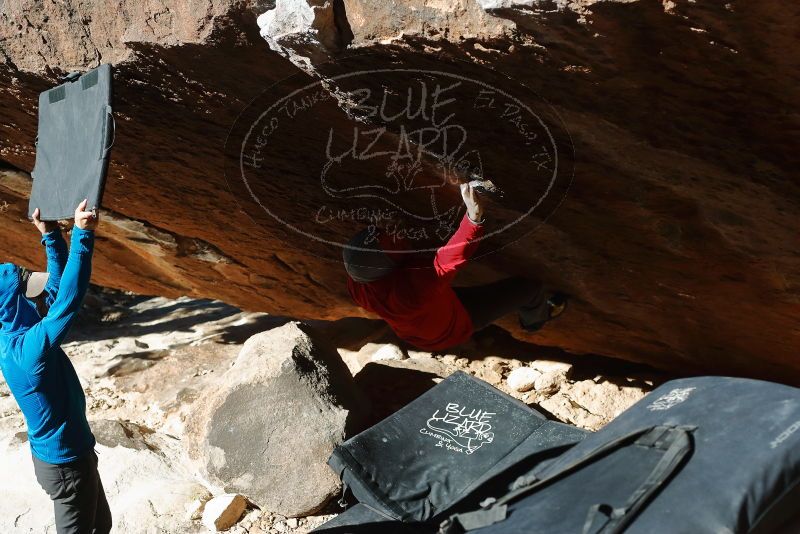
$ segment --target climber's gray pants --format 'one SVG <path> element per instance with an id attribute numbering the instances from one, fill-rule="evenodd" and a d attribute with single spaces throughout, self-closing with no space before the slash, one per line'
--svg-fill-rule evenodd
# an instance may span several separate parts
<path id="1" fill-rule="evenodd" d="M 515 277 L 482 286 L 452 288 L 472 319 L 474 331 L 478 331 L 504 316 L 515 311 L 519 312 L 521 325 L 525 328 L 535 329 L 549 319 L 549 307 L 547 301 L 548 296 L 542 283 L 535 280 L 519 277 Z"/>
<path id="2" fill-rule="evenodd" d="M 75 461 L 60 465 L 46 463 L 33 456 L 33 461 L 36 478 L 43 489 L 47 492 L 54 504 L 56 530 L 57 534 L 106 534 L 110 532 L 112 524 L 111 513 L 97 468 L 97 456 L 92 450 L 88 455 Z"/>

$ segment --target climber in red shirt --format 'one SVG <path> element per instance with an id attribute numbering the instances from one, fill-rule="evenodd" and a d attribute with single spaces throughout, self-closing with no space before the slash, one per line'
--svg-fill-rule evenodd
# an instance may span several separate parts
<path id="1" fill-rule="evenodd" d="M 477 287 L 452 288 L 451 284 L 458 270 L 463 267 L 478 247 L 478 240 L 483 234 L 483 203 L 473 184 L 461 184 L 461 192 L 467 211 L 456 232 L 443 247 L 439 248 L 433 262 L 433 268 L 406 267 L 400 258 L 403 254 L 392 253 L 389 247 L 381 246 L 381 239 L 367 230 L 359 232 L 344 249 L 344 262 L 348 275 L 348 289 L 355 302 L 363 308 L 383 318 L 400 338 L 421 349 L 432 351 L 443 350 L 467 341 L 473 334 L 503 316 L 516 310 L 519 314 L 521 327 L 534 332 L 546 322 L 561 314 L 566 306 L 566 296 L 561 293 L 548 293 L 540 282 L 522 277 L 516 277 Z"/>

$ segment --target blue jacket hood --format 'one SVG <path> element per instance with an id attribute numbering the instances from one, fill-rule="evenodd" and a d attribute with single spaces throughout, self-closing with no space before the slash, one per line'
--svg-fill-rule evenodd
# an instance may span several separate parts
<path id="1" fill-rule="evenodd" d="M 41 320 L 34 304 L 27 299 L 22 293 L 19 282 L 18 267 L 12 263 L 0 264 L 0 336 L 4 337 L 22 334 Z"/>

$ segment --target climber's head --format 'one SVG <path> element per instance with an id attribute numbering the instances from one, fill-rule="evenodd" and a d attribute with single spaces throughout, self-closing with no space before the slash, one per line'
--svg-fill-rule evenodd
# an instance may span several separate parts
<path id="1" fill-rule="evenodd" d="M 376 236 L 367 228 L 358 233 L 348 242 L 343 251 L 343 261 L 348 274 L 355 282 L 366 283 L 376 281 L 391 273 L 396 267 L 395 263 L 382 249 Z"/>
<path id="2" fill-rule="evenodd" d="M 30 271 L 10 263 L 0 264 L 0 330 L 3 334 L 16 333 L 26 330 L 40 321 L 42 316 L 46 314 L 43 299 L 45 286 L 49 277 L 48 273 Z"/>

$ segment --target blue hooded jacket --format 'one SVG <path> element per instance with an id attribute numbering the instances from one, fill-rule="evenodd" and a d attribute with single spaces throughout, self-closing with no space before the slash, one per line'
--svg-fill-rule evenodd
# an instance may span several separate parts
<path id="1" fill-rule="evenodd" d="M 65 241 L 58 230 L 44 235 L 42 241 L 46 248 L 49 277 L 45 290 L 49 312 L 41 319 L 34 304 L 26 298 L 20 285 L 17 266 L 11 264 L 0 264 L 0 369 L 26 420 L 32 453 L 37 458 L 50 464 L 62 464 L 81 458 L 94 447 L 95 441 L 86 418 L 85 397 L 78 377 L 69 359 L 60 346 L 76 317 L 90 280 L 94 233 L 75 227 L 72 231 L 71 247 L 68 255 Z"/>

